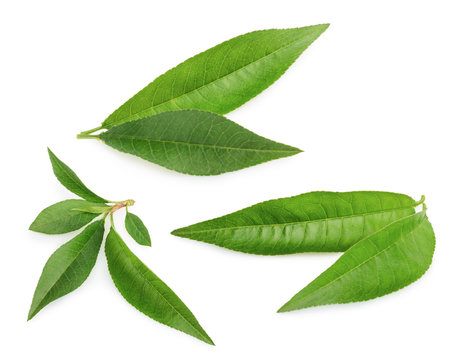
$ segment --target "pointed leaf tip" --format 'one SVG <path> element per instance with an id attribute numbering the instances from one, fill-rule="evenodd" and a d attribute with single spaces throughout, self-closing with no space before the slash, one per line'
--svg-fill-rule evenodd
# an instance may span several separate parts
<path id="1" fill-rule="evenodd" d="M 108 201 L 102 198 L 87 188 L 73 170 L 62 161 L 47 147 L 54 174 L 60 183 L 70 191 L 84 199 L 90 201 L 100 203 L 107 203 Z"/>

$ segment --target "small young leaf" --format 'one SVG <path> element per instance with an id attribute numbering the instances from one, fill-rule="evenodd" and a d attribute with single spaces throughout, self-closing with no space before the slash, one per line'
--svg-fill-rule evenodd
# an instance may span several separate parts
<path id="1" fill-rule="evenodd" d="M 170 288 L 149 269 L 132 253 L 112 227 L 106 239 L 105 250 L 109 271 L 114 282 L 119 291 L 126 300 L 137 309 L 146 315 L 157 321 L 193 336 L 209 344 L 214 344 L 210 338 L 200 325 L 192 313 Z"/>
<path id="2" fill-rule="evenodd" d="M 73 209 L 74 211 L 78 211 L 96 214 L 101 214 L 106 212 L 112 209 L 112 206 L 105 206 L 99 205 L 101 206 L 84 206 L 77 208 Z"/>
<path id="3" fill-rule="evenodd" d="M 99 220 L 88 226 L 78 235 L 55 251 L 51 256 L 45 265 L 36 288 L 28 316 L 28 321 L 32 318 L 45 306 L 51 302 L 71 292 L 77 288 L 86 280 L 95 264 L 103 238 L 104 230 L 104 220 Z"/>
<path id="4" fill-rule="evenodd" d="M 299 153 L 299 149 L 272 141 L 257 135 L 250 131 L 219 115 L 205 111 L 193 110 L 182 110 L 163 113 L 117 126 L 99 135 L 100 139 L 110 146 L 120 151 L 132 154 L 175 171 L 193 175 L 214 175 L 236 170 L 271 160 L 289 156 Z"/>
<path id="5" fill-rule="evenodd" d="M 422 276 L 430 266 L 435 246 L 435 237 L 432 227 L 423 211 L 396 221 L 362 240 L 350 248 L 329 268 L 296 295 L 278 311 L 283 312 L 322 305 L 354 302 L 368 300 L 394 292 L 410 284 Z"/>
<path id="6" fill-rule="evenodd" d="M 178 236 L 206 242 L 233 250 L 249 253 L 267 255 L 274 255 L 304 252 L 323 252 L 344 251 L 363 238 L 397 219 L 415 213 L 414 207 L 420 203 L 405 195 L 385 192 L 358 191 L 341 193 L 337 192 L 312 192 L 292 197 L 266 201 L 224 216 L 175 230 L 171 234 Z"/>
<path id="7" fill-rule="evenodd" d="M 151 246 L 151 241 L 149 233 L 147 229 L 141 219 L 137 216 L 128 211 L 125 218 L 125 225 L 126 229 L 130 235 L 138 244 L 147 246 Z"/>
<path id="8" fill-rule="evenodd" d="M 79 199 L 71 199 L 59 202 L 48 207 L 41 211 L 37 217 L 30 226 L 29 230 L 47 234 L 60 234 L 70 232 L 79 229 L 94 219 L 99 214 L 80 211 L 75 209 L 88 206 L 101 206 L 104 204 L 98 204 Z"/>
<path id="9" fill-rule="evenodd" d="M 318 38 L 327 28 L 329 24 L 327 24 L 288 29 L 274 29 L 251 32 L 224 42 L 187 60 L 159 77 L 121 106 L 103 122 L 102 127 L 106 129 L 126 122 L 135 120 L 169 110 L 197 109 L 210 111 L 221 114 L 228 113 L 257 95 L 277 80 L 310 44 Z"/>
<path id="10" fill-rule="evenodd" d="M 98 203 L 104 203 L 108 202 L 108 201 L 100 197 L 87 188 L 82 182 L 72 169 L 71 170 L 68 166 L 55 156 L 55 154 L 48 148 L 49 157 L 52 164 L 53 171 L 55 175 L 62 185 L 75 194 L 86 200 Z"/>

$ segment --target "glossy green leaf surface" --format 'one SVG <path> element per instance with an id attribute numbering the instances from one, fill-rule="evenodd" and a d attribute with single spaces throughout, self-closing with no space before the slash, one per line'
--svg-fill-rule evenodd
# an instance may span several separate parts
<path id="1" fill-rule="evenodd" d="M 309 45 L 321 35 L 327 28 L 329 24 L 327 24 L 288 29 L 274 29 L 251 32 L 231 39 L 216 46 L 187 60 L 159 77 L 130 99 L 107 118 L 103 123 L 103 128 L 107 128 L 169 110 L 194 109 L 206 110 L 221 114 L 230 112 L 261 92 L 278 79 Z"/>
<path id="2" fill-rule="evenodd" d="M 391 293 L 408 285 L 422 276 L 430 266 L 435 246 L 435 238 L 433 230 L 424 212 L 420 212 L 399 220 L 370 235 L 350 248 L 328 269 L 297 294 L 278 311 L 281 312 L 289 311 L 322 305 L 362 301 L 371 299 Z"/>
<path id="3" fill-rule="evenodd" d="M 115 284 L 119 291 L 126 300 L 137 309 L 146 315 L 157 321 L 193 336 L 209 344 L 214 344 L 210 338 L 200 325 L 192 313 L 172 290 L 132 253 L 114 229 L 111 228 L 106 240 L 105 250 L 110 274 Z"/>
<path id="4" fill-rule="evenodd" d="M 299 149 L 263 138 L 227 119 L 220 115 L 204 111 L 194 110 L 181 110 L 162 113 L 114 127 L 98 136 L 106 144 L 120 151 L 132 154 L 175 171 L 193 175 L 214 175 L 237 170 L 271 160 L 289 156 L 299 153 Z"/>
<path id="5" fill-rule="evenodd" d="M 30 226 L 29 229 L 30 230 L 47 234 L 60 234 L 70 232 L 79 229 L 94 219 L 99 214 L 75 210 L 75 209 L 88 206 L 93 206 L 102 205 L 104 204 L 97 204 L 81 199 L 71 199 L 59 202 L 48 207 L 41 211 L 37 217 Z"/>
<path id="6" fill-rule="evenodd" d="M 48 148 L 48 151 L 53 170 L 55 175 L 62 185 L 75 194 L 86 200 L 98 203 L 104 203 L 108 202 L 108 201 L 100 197 L 87 188 L 82 182 L 72 169 L 70 168 L 64 163 Z"/>
<path id="7" fill-rule="evenodd" d="M 147 229 L 141 219 L 136 215 L 128 211 L 125 217 L 125 227 L 130 236 L 140 245 L 151 246 L 151 241 L 149 233 Z"/>
<path id="8" fill-rule="evenodd" d="M 88 226 L 78 235 L 55 251 L 51 256 L 45 265 L 34 294 L 28 317 L 29 320 L 33 317 L 45 306 L 51 302 L 71 292 L 77 288 L 86 280 L 95 264 L 103 238 L 104 230 L 104 220 L 99 220 Z"/>
<path id="9" fill-rule="evenodd" d="M 408 196 L 401 194 L 385 192 L 357 191 L 359 192 L 312 192 L 292 197 L 266 201 L 224 216 L 175 230 L 171 234 L 213 244 L 233 250 L 254 254 L 273 255 L 307 252 L 331 252 L 344 251 L 363 238 L 397 219 L 415 213 L 414 209 L 419 203 Z"/>

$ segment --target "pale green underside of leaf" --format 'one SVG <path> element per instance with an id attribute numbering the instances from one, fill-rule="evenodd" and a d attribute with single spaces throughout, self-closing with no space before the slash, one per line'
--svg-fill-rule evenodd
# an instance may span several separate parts
<path id="1" fill-rule="evenodd" d="M 65 200 L 52 205 L 46 208 L 42 211 L 40 213 L 30 226 L 29 229 L 30 230 L 47 234 L 60 234 L 70 232 L 79 229 L 90 222 L 100 214 L 91 213 L 75 210 L 75 209 L 87 206 L 97 206 L 103 204 L 97 204 L 81 199 L 71 199 L 69 200 Z"/>
<path id="2" fill-rule="evenodd" d="M 135 155 L 149 161 L 179 172 L 194 175 L 214 175 L 237 170 L 271 160 L 289 156 L 299 153 L 299 149 L 269 140 L 254 133 L 219 115 L 205 111 L 193 110 L 183 110 L 162 113 L 114 127 L 98 136 L 107 144 L 120 151 Z"/>
<path id="3" fill-rule="evenodd" d="M 136 215 L 128 211 L 125 217 L 125 227 L 130 236 L 140 245 L 151 246 L 151 241 L 149 233 L 147 229 L 141 219 Z"/>
<path id="4" fill-rule="evenodd" d="M 407 195 L 385 192 L 358 191 L 360 192 L 312 192 L 292 197 L 266 201 L 224 216 L 175 230 L 171 234 L 213 244 L 233 250 L 254 254 L 273 255 L 307 252 L 325 252 L 344 251 L 361 239 L 395 220 L 414 213 L 417 203 Z"/>
<path id="5" fill-rule="evenodd" d="M 397 221 L 360 241 L 348 250 L 329 268 L 296 295 L 279 310 L 279 312 L 289 311 L 321 305 L 355 302 L 368 300 L 394 292 L 410 284 L 422 276 L 430 266 L 435 246 L 435 238 L 433 230 L 424 212 L 420 212 Z"/>
<path id="6" fill-rule="evenodd" d="M 32 303 L 28 317 L 29 320 L 33 317 L 45 306 L 51 302 L 73 291 L 81 285 L 88 277 L 96 261 L 104 234 L 104 220 L 99 220 L 90 225 L 74 238 L 62 246 L 53 253 L 45 265 L 34 294 Z"/>
<path id="7" fill-rule="evenodd" d="M 289 29 L 275 29 L 256 31 L 239 36 L 218 45 L 187 60 L 159 77 L 121 106 L 103 122 L 103 127 L 107 128 L 169 110 L 198 109 L 224 114 L 235 109 L 264 90 L 279 78 L 307 47 L 327 29 L 328 24 L 321 24 L 312 26 Z"/>
<path id="8" fill-rule="evenodd" d="M 108 202 L 108 201 L 100 197 L 87 188 L 82 182 L 72 169 L 55 156 L 55 155 L 48 147 L 48 151 L 54 174 L 62 185 L 75 194 L 86 200 L 98 203 L 104 203 Z"/>
<path id="9" fill-rule="evenodd" d="M 137 309 L 146 315 L 159 322 L 186 333 L 195 337 L 209 344 L 213 344 L 213 342 L 200 325 L 197 320 L 191 312 L 172 290 L 149 269 L 133 254 L 112 227 L 106 240 L 105 249 L 110 275 L 119 291 L 126 300 Z"/>

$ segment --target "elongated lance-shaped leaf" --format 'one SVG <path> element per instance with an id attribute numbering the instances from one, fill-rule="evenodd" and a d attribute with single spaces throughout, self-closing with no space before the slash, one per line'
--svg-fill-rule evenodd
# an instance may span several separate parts
<path id="1" fill-rule="evenodd" d="M 193 336 L 205 342 L 213 345 L 213 342 L 200 325 L 192 313 L 173 291 L 133 254 L 112 227 L 106 239 L 105 250 L 110 274 L 115 284 L 119 291 L 126 300 L 137 309 L 146 315 L 157 321 Z"/>
<path id="2" fill-rule="evenodd" d="M 104 204 L 98 204 L 80 199 L 71 199 L 59 202 L 48 207 L 41 211 L 37 217 L 30 226 L 29 229 L 30 230 L 47 234 L 58 234 L 67 233 L 81 228 L 90 222 L 100 214 L 78 210 L 75 209 L 96 206 L 101 206 Z"/>
<path id="3" fill-rule="evenodd" d="M 273 255 L 307 252 L 329 252 L 344 251 L 361 239 L 395 220 L 414 213 L 414 208 L 420 203 L 403 194 L 384 192 L 359 191 L 357 192 L 312 192 L 292 197 L 266 201 L 224 216 L 175 230 L 171 234 L 213 244 L 233 250 L 254 254 Z"/>
<path id="4" fill-rule="evenodd" d="M 108 201 L 100 197 L 87 188 L 82 182 L 72 169 L 70 168 L 64 163 L 48 148 L 48 151 L 54 174 L 62 185 L 75 194 L 86 200 L 98 203 L 104 203 L 108 202 Z"/>
<path id="5" fill-rule="evenodd" d="M 117 126 L 99 135 L 100 139 L 110 146 L 120 151 L 132 154 L 175 171 L 193 175 L 214 175 L 240 169 L 278 158 L 290 156 L 302 152 L 299 149 L 269 140 L 258 135 L 217 114 L 196 110 L 183 110 L 163 113 Z"/>
<path id="6" fill-rule="evenodd" d="M 410 284 L 422 276 L 430 266 L 435 246 L 435 235 L 424 211 L 396 221 L 362 240 L 349 249 L 329 268 L 296 295 L 278 311 L 283 312 L 322 305 L 354 302 L 368 300 L 394 292 Z"/>
<path id="7" fill-rule="evenodd" d="M 28 317 L 29 320 L 33 317 L 45 306 L 51 302 L 71 292 L 77 288 L 86 280 L 95 264 L 103 238 L 104 230 L 104 220 L 99 220 L 88 226 L 78 235 L 55 251 L 51 256 L 45 265 L 34 294 Z"/>
<path id="8" fill-rule="evenodd" d="M 130 235 L 138 244 L 147 246 L 151 246 L 151 241 L 149 233 L 147 229 L 141 219 L 136 215 L 128 211 L 127 212 L 125 218 L 125 227 Z"/>
<path id="9" fill-rule="evenodd" d="M 102 127 L 107 128 L 169 110 L 194 109 L 206 110 L 221 114 L 230 112 L 261 92 L 278 79 L 309 45 L 321 35 L 327 28 L 328 24 L 317 25 L 290 29 L 275 29 L 256 31 L 233 38 L 187 60 L 159 77 L 121 106 L 103 122 Z"/>

